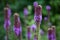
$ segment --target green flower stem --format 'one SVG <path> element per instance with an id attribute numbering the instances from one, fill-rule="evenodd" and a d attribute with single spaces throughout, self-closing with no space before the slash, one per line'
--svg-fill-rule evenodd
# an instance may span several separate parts
<path id="1" fill-rule="evenodd" d="M 31 30 L 32 36 L 32 38 L 30 39 L 34 40 L 34 31 Z"/>
<path id="2" fill-rule="evenodd" d="M 19 40 L 22 40 L 22 31 L 19 36 Z"/>
<path id="3" fill-rule="evenodd" d="M 24 22 L 25 26 L 25 33 L 26 31 L 25 36 L 27 33 L 27 18 L 26 17 L 28 16 L 24 16 L 24 20 L 25 24 Z M 26 40 L 28 40 L 27 35 L 25 39 Z"/>
<path id="4" fill-rule="evenodd" d="M 48 22 L 50 22 L 50 11 L 48 11 Z"/>
<path id="5" fill-rule="evenodd" d="M 6 31 L 7 39 L 8 40 L 9 40 L 9 37 L 8 34 L 9 36 L 8 31 L 8 27 Z"/>
<path id="6" fill-rule="evenodd" d="M 37 27 L 36 32 L 38 40 L 41 40 L 41 37 L 39 32 L 40 28 L 40 23 L 38 22 L 36 22 Z"/>

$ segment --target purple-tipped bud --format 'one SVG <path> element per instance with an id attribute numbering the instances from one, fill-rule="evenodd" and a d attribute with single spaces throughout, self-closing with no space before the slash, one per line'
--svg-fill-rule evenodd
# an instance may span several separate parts
<path id="1" fill-rule="evenodd" d="M 46 7 L 46 11 L 47 9 L 48 11 L 52 9 L 51 8 L 48 4 Z"/>
<path id="2" fill-rule="evenodd" d="M 36 25 L 34 24 L 32 25 L 31 26 L 31 30 L 35 31 L 36 29 Z"/>
<path id="3" fill-rule="evenodd" d="M 28 9 L 26 8 L 24 8 L 24 12 L 23 10 L 25 16 L 28 15 Z"/>
<path id="4" fill-rule="evenodd" d="M 38 6 L 38 2 L 35 1 L 33 4 L 35 8 L 36 7 Z"/>
<path id="5" fill-rule="evenodd" d="M 4 26 L 5 31 L 8 27 L 9 30 L 9 27 L 11 24 L 10 20 L 5 20 L 4 25 Z"/>

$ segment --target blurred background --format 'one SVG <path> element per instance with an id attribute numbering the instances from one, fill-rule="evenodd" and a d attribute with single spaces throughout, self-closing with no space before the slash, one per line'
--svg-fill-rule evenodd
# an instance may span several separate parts
<path id="1" fill-rule="evenodd" d="M 34 18 L 33 20 L 34 16 L 34 11 L 33 2 L 36 1 L 38 2 L 38 4 L 42 5 L 42 12 L 43 20 L 42 18 L 41 28 L 44 32 L 44 34 L 41 38 L 43 39 L 41 40 L 47 40 L 47 30 L 48 26 L 47 21 L 45 24 L 44 17 L 47 17 L 48 15 L 46 8 L 47 5 L 50 5 L 51 6 L 50 17 L 50 23 L 51 25 L 55 25 L 56 27 L 56 34 L 57 40 L 60 40 L 60 0 L 6 0 L 8 1 L 4 0 L 0 0 L 0 40 L 4 40 L 4 38 L 6 34 L 3 26 L 4 26 L 4 8 L 6 5 L 6 3 L 8 3 L 12 11 L 11 20 L 11 25 L 9 35 L 10 40 L 15 40 L 16 38 L 15 39 L 13 29 L 14 21 L 14 17 L 13 16 L 15 12 L 19 13 L 19 15 L 20 17 L 23 30 L 23 35 L 23 39 L 25 39 L 25 33 L 24 35 L 25 31 L 24 30 L 26 30 L 24 26 L 24 15 L 23 11 L 25 7 L 28 8 L 28 12 L 29 10 L 28 15 L 27 23 L 30 27 L 34 22 Z"/>

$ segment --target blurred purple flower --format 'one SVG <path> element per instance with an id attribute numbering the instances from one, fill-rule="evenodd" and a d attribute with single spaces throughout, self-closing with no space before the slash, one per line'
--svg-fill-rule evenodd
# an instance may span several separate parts
<path id="1" fill-rule="evenodd" d="M 23 10 L 25 16 L 28 15 L 28 9 L 26 8 L 24 8 L 24 12 Z"/>
<path id="2" fill-rule="evenodd" d="M 5 7 L 4 9 L 5 17 L 4 21 L 4 25 L 5 31 L 8 27 L 9 29 L 9 27 L 11 24 L 10 19 L 11 13 L 11 9 L 9 7 Z"/>
<path id="3" fill-rule="evenodd" d="M 20 22 L 19 14 L 17 13 L 15 13 L 14 16 L 14 21 L 15 19 L 13 30 L 15 32 L 16 36 L 21 36 L 22 30 L 22 28 Z"/>
<path id="4" fill-rule="evenodd" d="M 44 35 L 44 32 L 41 28 L 39 32 L 40 32 L 40 35 Z"/>
<path id="5" fill-rule="evenodd" d="M 38 2 L 35 1 L 33 4 L 35 8 L 36 7 L 38 6 Z"/>
<path id="6" fill-rule="evenodd" d="M 46 7 L 46 11 L 47 9 L 48 11 L 52 9 L 51 8 L 48 4 Z"/>
<path id="7" fill-rule="evenodd" d="M 31 25 L 31 30 L 35 31 L 36 29 L 36 25 L 34 24 Z"/>
<path id="8" fill-rule="evenodd" d="M 44 17 L 44 20 L 47 21 L 49 19 L 46 17 Z"/>
<path id="9" fill-rule="evenodd" d="M 14 26 L 13 30 L 18 37 L 19 35 L 22 31 L 22 27 L 18 28 L 17 28 Z"/>

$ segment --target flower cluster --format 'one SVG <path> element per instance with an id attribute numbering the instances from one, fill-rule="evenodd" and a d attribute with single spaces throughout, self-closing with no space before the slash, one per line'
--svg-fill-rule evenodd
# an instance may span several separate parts
<path id="1" fill-rule="evenodd" d="M 35 12 L 34 17 L 35 22 L 40 22 L 41 24 L 42 18 L 42 13 L 41 13 L 42 11 L 42 7 L 43 6 L 39 5 L 35 8 Z"/>
<path id="2" fill-rule="evenodd" d="M 4 21 L 4 26 L 5 30 L 8 29 L 11 24 L 10 19 L 11 14 L 11 10 L 8 5 L 4 8 L 4 15 L 5 13 L 4 18 L 5 18 Z"/>
<path id="3" fill-rule="evenodd" d="M 22 31 L 22 28 L 20 23 L 20 19 L 18 13 L 15 13 L 14 16 L 15 23 L 14 24 L 14 28 L 13 29 L 16 35 L 19 36 Z"/>
<path id="4" fill-rule="evenodd" d="M 48 28 L 48 40 L 56 40 L 55 29 L 55 27 L 51 26 L 53 27 Z"/>

